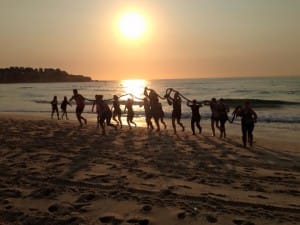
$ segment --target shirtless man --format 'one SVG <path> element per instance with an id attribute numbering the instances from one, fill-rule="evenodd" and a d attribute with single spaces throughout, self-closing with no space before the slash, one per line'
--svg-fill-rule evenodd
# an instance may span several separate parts
<path id="1" fill-rule="evenodd" d="M 96 95 L 95 97 L 95 101 L 92 108 L 92 113 L 94 109 L 95 104 L 96 105 L 97 111 L 97 123 L 100 124 L 100 125 L 102 129 L 102 134 L 105 135 L 106 135 L 105 125 L 105 121 L 106 121 L 106 125 L 114 128 L 117 129 L 117 126 L 111 123 L 112 113 L 112 112 L 108 105 L 103 99 L 103 95 Z M 98 128 L 98 125 L 97 126 Z"/>
<path id="2" fill-rule="evenodd" d="M 195 123 L 199 131 L 199 133 L 200 135 L 202 131 L 202 127 L 200 125 L 201 116 L 199 110 L 201 106 L 202 108 L 202 104 L 198 103 L 195 99 L 191 102 L 187 102 L 187 106 L 191 108 L 192 112 L 191 123 L 191 128 L 194 136 L 195 134 Z"/>
<path id="3" fill-rule="evenodd" d="M 181 108 L 181 98 L 178 92 L 175 92 L 174 97 L 172 97 L 170 96 L 172 89 L 170 89 L 170 90 L 166 95 L 168 103 L 168 104 L 173 106 L 172 115 L 172 124 L 174 132 L 175 135 L 176 133 L 176 127 L 175 120 L 182 129 L 183 132 L 185 129 L 183 125 L 180 120 L 181 120 L 181 113 L 182 115 Z"/>
<path id="4" fill-rule="evenodd" d="M 137 126 L 135 122 L 133 120 L 134 116 L 133 105 L 134 101 L 133 103 L 133 99 L 128 99 L 125 105 L 124 113 L 125 111 L 125 114 L 127 110 L 127 122 L 130 130 L 131 128 L 131 124 L 134 124 L 135 128 Z"/>
<path id="5" fill-rule="evenodd" d="M 120 128 L 122 128 L 122 123 L 121 116 L 122 112 L 120 106 L 119 97 L 116 95 L 114 95 L 113 98 L 113 105 L 111 109 L 112 111 L 113 109 L 112 116 L 113 120 L 116 121 L 117 125 L 120 125 Z"/>
<path id="6" fill-rule="evenodd" d="M 69 102 L 73 100 L 75 100 L 76 104 L 76 116 L 80 124 L 80 126 L 81 128 L 83 124 L 82 123 L 82 119 L 86 125 L 87 124 L 87 120 L 81 115 L 83 112 L 85 106 L 85 102 L 86 98 L 82 96 L 82 95 L 78 93 L 77 89 L 73 89 L 73 95 L 69 100 Z"/>
<path id="7" fill-rule="evenodd" d="M 215 136 L 215 125 L 219 130 L 219 119 L 218 108 L 218 104 L 216 98 L 212 98 L 211 101 L 205 101 L 204 103 L 205 105 L 209 105 L 211 110 L 211 122 L 212 136 Z"/>
<path id="8" fill-rule="evenodd" d="M 254 145 L 253 144 L 253 136 L 254 124 L 256 123 L 257 119 L 257 115 L 255 111 L 250 107 L 250 105 L 249 101 L 244 102 L 244 106 L 239 108 L 236 113 L 238 114 L 236 115 L 241 117 L 241 124 L 242 134 L 243 146 L 246 147 L 247 145 L 247 139 L 250 146 Z"/>

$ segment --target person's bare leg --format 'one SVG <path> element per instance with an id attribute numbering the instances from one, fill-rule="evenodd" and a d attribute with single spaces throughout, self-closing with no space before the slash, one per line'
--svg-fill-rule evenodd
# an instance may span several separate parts
<path id="1" fill-rule="evenodd" d="M 118 119 L 120 126 L 120 128 L 122 128 L 122 124 L 121 115 L 118 115 Z"/>
<path id="2" fill-rule="evenodd" d="M 222 123 L 219 129 L 220 131 L 220 138 L 223 138 L 224 134 L 224 126 L 223 128 Z"/>
<path id="3" fill-rule="evenodd" d="M 202 127 L 200 126 L 200 122 L 197 122 L 196 125 L 199 131 L 199 133 L 200 135 L 202 131 Z"/>
<path id="4" fill-rule="evenodd" d="M 215 121 L 212 119 L 211 118 L 211 123 L 212 135 L 215 136 L 215 126 L 214 125 Z"/>
<path id="5" fill-rule="evenodd" d="M 100 124 L 102 129 L 102 134 L 105 135 L 106 135 L 105 125 L 104 122 L 102 122 L 102 120 Z"/>
<path id="6" fill-rule="evenodd" d="M 191 120 L 191 127 L 193 135 L 195 135 L 195 127 L 194 122 L 195 121 Z"/>
<path id="7" fill-rule="evenodd" d="M 185 128 L 181 122 L 180 119 L 177 119 L 177 125 L 178 123 L 181 127 L 183 132 L 185 129 Z"/>
<path id="8" fill-rule="evenodd" d="M 165 123 L 163 118 L 161 118 L 161 122 L 164 126 L 164 129 L 168 128 L 167 127 L 166 123 Z"/>
<path id="9" fill-rule="evenodd" d="M 57 109 L 56 111 L 58 120 L 60 120 L 59 113 Z"/>
<path id="10" fill-rule="evenodd" d="M 118 124 L 116 125 L 119 125 L 119 121 L 116 119 L 116 115 L 113 115 L 112 119 Z"/>
<path id="11" fill-rule="evenodd" d="M 151 119 L 147 117 L 146 122 L 147 124 L 147 128 L 153 130 L 154 129 Z"/>
<path id="12" fill-rule="evenodd" d="M 87 119 L 82 116 L 81 117 L 84 121 L 85 124 L 87 124 Z"/>
<path id="13" fill-rule="evenodd" d="M 111 117 L 107 117 L 109 118 L 106 118 L 107 126 L 113 127 L 116 131 L 117 129 L 117 125 L 115 125 L 111 123 Z"/>
<path id="14" fill-rule="evenodd" d="M 135 127 L 137 127 L 137 125 L 133 120 L 129 121 L 133 124 L 134 124 Z"/>
<path id="15" fill-rule="evenodd" d="M 159 120 L 158 118 L 153 119 L 155 120 L 156 127 L 157 127 L 156 131 L 160 131 L 160 127 Z"/>
<path id="16" fill-rule="evenodd" d="M 80 127 L 82 127 L 82 123 L 80 114 L 78 113 L 76 113 L 77 120 L 79 121 Z"/>
<path id="17" fill-rule="evenodd" d="M 215 120 L 215 121 L 216 126 L 219 130 L 220 128 L 219 120 Z"/>
<path id="18" fill-rule="evenodd" d="M 127 123 L 129 127 L 130 130 L 131 128 L 131 126 L 130 121 L 131 120 L 127 119 Z"/>
<path id="19" fill-rule="evenodd" d="M 174 134 L 178 133 L 176 131 L 175 118 L 172 118 L 172 125 L 174 132 Z"/>

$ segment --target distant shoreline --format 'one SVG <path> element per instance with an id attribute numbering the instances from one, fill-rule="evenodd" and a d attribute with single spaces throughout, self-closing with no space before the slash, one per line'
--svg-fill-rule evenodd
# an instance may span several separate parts
<path id="1" fill-rule="evenodd" d="M 0 83 L 6 83 L 4 84 L 11 83 L 44 83 L 67 82 L 91 82 L 92 80 L 90 77 L 82 75 L 74 75 L 67 73 L 67 72 L 57 68 L 58 69 L 48 68 L 41 68 L 21 67 L 11 67 L 7 68 L 0 68 Z"/>

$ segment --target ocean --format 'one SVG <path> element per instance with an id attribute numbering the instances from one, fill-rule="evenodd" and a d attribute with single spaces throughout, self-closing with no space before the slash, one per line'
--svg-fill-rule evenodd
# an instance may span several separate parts
<path id="1" fill-rule="evenodd" d="M 167 88 L 172 88 L 178 91 L 188 99 L 200 101 L 209 100 L 214 97 L 218 99 L 222 98 L 230 107 L 229 118 L 235 106 L 240 105 L 247 99 L 252 103 L 252 106 L 258 115 L 258 123 L 267 126 L 292 129 L 299 129 L 300 125 L 300 77 L 269 77 L 267 78 L 233 78 L 211 79 L 206 78 L 200 79 L 182 79 L 160 80 L 135 80 L 113 81 L 104 81 L 69 83 L 28 83 L 6 84 L 0 84 L 0 112 L 14 112 L 28 114 L 37 114 L 50 116 L 51 107 L 50 102 L 55 94 L 58 98 L 58 102 L 62 102 L 64 96 L 71 97 L 73 89 L 78 89 L 79 93 L 89 99 L 94 99 L 95 94 L 100 94 L 104 95 L 104 99 L 108 99 L 110 104 L 110 100 L 114 94 L 121 96 L 125 94 L 130 93 L 139 98 L 143 96 L 143 91 L 145 86 L 153 89 L 163 97 Z M 134 110 L 139 126 L 145 126 L 143 107 L 140 107 L 140 100 L 135 98 L 135 103 Z M 90 111 L 92 102 L 87 102 L 85 113 L 89 120 L 96 121 L 96 115 Z M 182 114 L 183 120 L 187 122 L 191 115 L 190 108 L 189 109 L 183 101 Z M 203 120 L 209 120 L 210 116 L 210 110 L 208 106 L 205 106 L 200 109 L 201 115 Z M 169 118 L 172 110 L 165 100 L 161 100 L 166 118 Z M 75 106 L 68 108 L 70 119 L 75 119 L 74 113 Z M 129 96 L 125 96 L 121 98 L 123 104 Z M 124 123 L 126 115 L 123 115 Z"/>

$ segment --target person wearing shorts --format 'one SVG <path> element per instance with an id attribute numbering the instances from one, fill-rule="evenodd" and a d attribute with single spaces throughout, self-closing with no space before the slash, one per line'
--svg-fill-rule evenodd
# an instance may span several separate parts
<path id="1" fill-rule="evenodd" d="M 81 128 L 83 125 L 82 120 L 86 125 L 87 123 L 87 119 L 82 116 L 83 111 L 85 106 L 85 100 L 87 99 L 80 94 L 79 94 L 77 89 L 73 89 L 73 96 L 69 99 L 70 103 L 72 100 L 75 100 L 76 104 L 76 116 L 78 121 L 80 125 Z"/>

